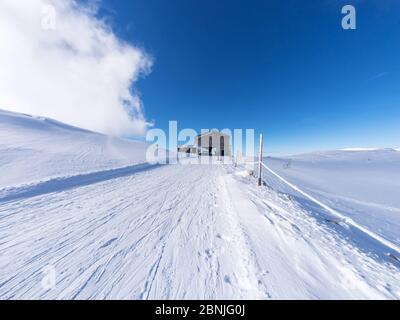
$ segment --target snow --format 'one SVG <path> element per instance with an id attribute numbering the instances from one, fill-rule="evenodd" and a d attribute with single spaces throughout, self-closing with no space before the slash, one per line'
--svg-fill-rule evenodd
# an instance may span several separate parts
<path id="1" fill-rule="evenodd" d="M 374 148 L 344 148 L 340 150 L 343 151 L 347 151 L 351 152 L 358 151 L 376 151 L 380 149 Z"/>
<path id="2" fill-rule="evenodd" d="M 267 158 L 265 161 L 268 166 L 284 178 L 301 188 L 309 194 L 349 218 L 398 246 L 400 245 L 400 199 L 398 195 L 400 188 L 400 152 L 393 149 L 378 149 L 367 151 L 333 151 L 307 154 L 285 158 Z M 274 188 L 283 192 L 294 193 L 279 183 L 275 183 L 276 179 L 267 175 L 265 179 L 270 181 Z"/>
<path id="3" fill-rule="evenodd" d="M 196 165 L 188 163 L 172 165 L 151 165 L 144 163 L 144 144 L 109 137 L 71 127 L 49 120 L 4 112 L 0 112 L 0 169 L 3 174 L 0 187 L 0 299 L 329 299 L 400 299 L 399 262 L 388 256 L 390 248 L 344 221 L 338 221 L 322 208 L 307 202 L 292 190 L 283 191 L 283 184 L 269 176 L 268 186 L 257 187 L 252 171 L 240 166 L 216 164 L 210 165 Z M 44 269 L 50 266 L 55 269 L 56 281 L 54 287 L 43 288 Z M 281 168 L 287 159 L 270 160 L 284 173 L 310 160 L 293 160 L 288 169 Z M 393 161 L 393 155 L 376 155 L 372 158 L 387 163 Z M 317 163 L 326 161 L 324 156 L 310 156 Z M 339 156 L 328 156 L 334 164 Z M 389 182 L 383 178 L 380 183 Z"/>
<path id="4" fill-rule="evenodd" d="M 21 114 L 0 110 L 0 167 L 5 174 L 0 175 L 0 187 L 13 186 L 20 184 L 34 183 L 53 178 L 91 172 L 141 163 L 145 162 L 145 156 L 146 144 L 129 140 L 124 140 L 88 131 L 61 123 L 51 119 Z"/>
<path id="5" fill-rule="evenodd" d="M 310 200 L 313 203 L 320 207 L 327 212 L 333 216 L 331 217 L 337 220 L 331 220 L 340 225 L 351 226 L 355 228 L 394 251 L 394 254 L 400 254 L 400 247 L 394 244 L 359 224 L 355 223 L 354 221 L 328 206 L 309 194 L 305 192 L 295 185 L 291 183 L 269 168 L 269 167 L 262 163 L 262 166 L 270 173 L 276 177 L 288 186 L 306 199 Z"/>

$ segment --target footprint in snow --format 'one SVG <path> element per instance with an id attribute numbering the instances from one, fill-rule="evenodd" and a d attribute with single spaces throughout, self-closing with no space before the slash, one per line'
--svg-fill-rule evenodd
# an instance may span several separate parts
<path id="1" fill-rule="evenodd" d="M 109 246 L 115 241 L 119 238 L 116 237 L 114 238 L 113 238 L 109 240 L 100 247 L 100 249 L 102 249 Z"/>
<path id="2" fill-rule="evenodd" d="M 213 250 L 211 249 L 206 249 L 205 252 L 208 258 L 212 258 L 213 254 Z"/>
<path id="3" fill-rule="evenodd" d="M 232 285 L 231 279 L 229 275 L 225 275 L 224 277 L 224 281 L 229 284 Z"/>

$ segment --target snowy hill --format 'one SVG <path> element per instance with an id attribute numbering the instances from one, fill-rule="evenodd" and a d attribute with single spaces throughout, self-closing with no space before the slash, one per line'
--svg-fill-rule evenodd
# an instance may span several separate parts
<path id="1" fill-rule="evenodd" d="M 145 155 L 146 145 L 143 143 L 120 139 L 88 131 L 67 125 L 54 120 L 0 110 L 0 170 L 8 174 L 0 174 L 0 188 L 8 186 L 30 183 L 57 177 L 102 170 L 109 168 L 119 167 L 141 163 L 145 162 Z"/>
<path id="2" fill-rule="evenodd" d="M 400 152 L 393 149 L 347 149 L 345 150 L 312 153 L 283 158 L 267 158 L 266 163 L 282 176 L 325 203 L 364 226 L 400 246 Z M 275 188 L 284 192 L 294 193 L 278 183 L 274 183 L 275 179 L 269 175 L 265 178 L 271 181 Z"/>
<path id="3" fill-rule="evenodd" d="M 400 299 L 399 253 L 348 222 L 336 219 L 269 176 L 264 176 L 269 186 L 257 187 L 255 178 L 245 168 L 228 165 L 144 165 L 145 144 L 110 137 L 68 126 L 52 120 L 0 111 L 0 299 L 357 299 Z M 362 216 L 374 218 L 373 227 L 383 220 L 381 212 L 396 214 L 379 202 L 378 194 L 373 207 L 365 200 L 349 201 L 340 191 L 355 190 L 354 198 L 362 196 L 358 182 L 352 181 L 354 188 L 343 180 L 354 172 L 362 177 L 373 168 L 378 174 L 387 169 L 386 174 L 367 181 L 376 182 L 386 190 L 397 185 L 389 180 L 389 172 L 396 167 L 397 156 L 388 150 L 364 157 L 344 152 L 302 156 L 295 159 L 269 159 L 270 164 L 306 187 L 338 209 L 348 205 L 347 215 L 358 211 L 361 205 L 367 206 Z M 376 231 L 394 241 L 397 228 L 395 219 L 391 226 L 380 223 Z M 338 188 L 324 189 L 335 184 Z"/>

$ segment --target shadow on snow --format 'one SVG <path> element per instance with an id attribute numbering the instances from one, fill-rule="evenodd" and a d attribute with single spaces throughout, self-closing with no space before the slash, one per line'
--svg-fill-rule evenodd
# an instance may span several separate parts
<path id="1" fill-rule="evenodd" d="M 15 188 L 11 188 L 7 190 L 5 195 L 0 195 L 0 203 L 3 203 L 30 198 L 38 196 L 52 193 L 65 191 L 71 189 L 90 185 L 118 178 L 126 177 L 137 173 L 158 168 L 163 165 L 158 164 L 156 165 L 152 165 L 145 163 L 126 167 L 76 175 L 74 176 L 56 178 L 46 181 L 31 185 L 28 185 Z"/>

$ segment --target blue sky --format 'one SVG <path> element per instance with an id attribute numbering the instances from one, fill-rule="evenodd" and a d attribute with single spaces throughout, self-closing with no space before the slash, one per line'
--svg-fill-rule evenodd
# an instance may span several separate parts
<path id="1" fill-rule="evenodd" d="M 180 128 L 220 128 L 254 128 L 257 134 L 261 132 L 266 136 L 265 151 L 269 154 L 288 154 L 306 151 L 353 147 L 400 147 L 400 3 L 395 0 L 340 1 L 336 0 L 217 0 L 131 0 L 102 0 L 100 4 L 100 16 L 109 20 L 118 36 L 143 48 L 154 57 L 153 71 L 136 85 L 142 97 L 147 118 L 154 121 L 156 128 L 168 129 L 168 120 L 177 120 Z M 357 30 L 344 31 L 341 27 L 341 7 L 346 4 L 353 4 L 357 10 Z"/>

